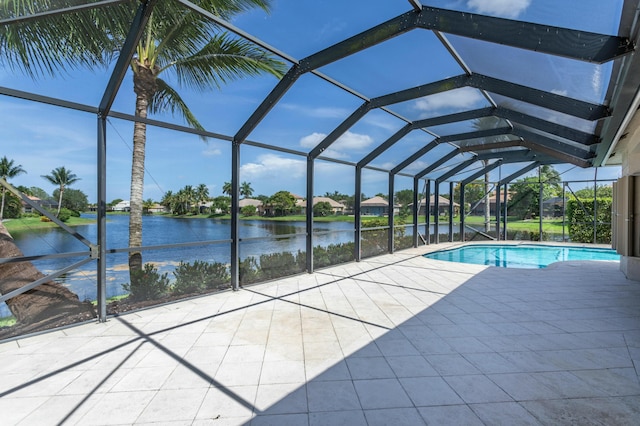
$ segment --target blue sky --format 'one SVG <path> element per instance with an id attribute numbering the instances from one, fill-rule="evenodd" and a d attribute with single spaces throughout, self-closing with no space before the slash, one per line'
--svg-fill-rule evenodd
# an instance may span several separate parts
<path id="1" fill-rule="evenodd" d="M 1 153 L 14 160 L 28 172 L 12 180 L 16 185 L 39 186 L 50 193 L 55 189 L 40 176 L 64 165 L 82 179 L 72 187 L 83 190 L 93 202 L 96 198 L 96 116 L 0 96 L 0 138 L 3 142 Z M 345 1 L 273 0 L 271 14 L 255 11 L 236 17 L 233 24 L 294 58 L 301 59 L 361 31 L 412 9 L 408 0 Z M 463 73 L 431 32 L 418 29 L 322 68 L 321 72 L 340 81 L 365 96 L 374 97 Z M 602 102 L 612 64 L 593 65 L 451 36 L 452 43 L 474 71 L 592 102 Z M 361 104 L 361 100 L 311 74 L 303 76 L 250 135 L 248 139 L 306 153 Z M 205 142 L 196 137 L 149 126 L 147 137 L 147 171 L 144 197 L 159 200 L 166 190 L 176 191 L 186 185 L 207 184 L 212 196 L 220 195 L 223 183 L 230 180 L 230 142 L 212 139 Z M 619 18 L 620 2 L 536 0 L 442 0 L 422 4 L 610 34 L 616 34 Z M 268 76 L 231 83 L 220 90 L 199 94 L 185 89 L 181 93 L 202 124 L 212 132 L 233 136 L 277 82 L 273 77 Z M 256 193 L 268 195 L 283 189 L 305 196 L 306 159 L 298 156 L 247 146 L 241 151 L 241 180 L 250 182 Z M 0 69 L 0 85 L 90 105 L 98 105 L 111 70 L 75 70 L 64 76 L 34 81 L 8 69 Z M 356 162 L 404 125 L 402 121 L 380 110 L 371 111 L 324 154 L 335 159 Z M 107 199 L 128 199 L 132 130 L 132 123 L 110 118 L 107 129 L 108 141 Z M 477 89 L 462 89 L 390 106 L 394 111 L 412 120 L 488 105 Z M 314 192 L 319 195 L 336 190 L 350 194 L 354 192 L 353 168 L 335 162 L 317 161 Z M 413 131 L 371 164 L 389 169 L 434 138 L 422 131 Z M 364 171 L 363 191 L 368 196 L 387 192 L 387 173 Z M 126 76 L 113 110 L 133 114 L 134 100 L 130 74 Z M 567 180 L 592 180 L 595 172 L 568 166 L 557 166 Z M 409 174 L 420 170 L 452 147 L 441 146 L 406 169 Z M 470 130 L 474 123 L 465 122 L 436 129 L 441 135 Z M 589 130 L 594 124 L 562 116 L 561 123 Z M 620 170 L 616 167 L 598 169 L 598 178 L 618 178 Z M 524 166 L 499 167 L 492 174 L 492 179 L 503 177 Z M 395 190 L 413 187 L 411 178 L 398 177 Z M 545 112 L 526 105 L 515 105 L 528 112 L 544 117 Z M 180 119 L 164 114 L 152 117 L 183 125 Z M 502 54 L 500 61 L 484 61 L 488 52 Z M 436 177 L 461 160 L 457 159 L 430 177 Z M 496 96 L 496 102 L 514 106 L 511 101 Z"/>

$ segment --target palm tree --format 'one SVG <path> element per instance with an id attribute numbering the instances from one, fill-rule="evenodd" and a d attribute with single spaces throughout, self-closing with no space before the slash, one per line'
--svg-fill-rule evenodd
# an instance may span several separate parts
<path id="1" fill-rule="evenodd" d="M 143 206 L 144 212 L 148 214 L 155 204 L 155 202 L 150 198 L 143 202 Z"/>
<path id="2" fill-rule="evenodd" d="M 50 175 L 43 175 L 41 176 L 52 184 L 57 185 L 59 190 L 59 196 L 57 212 L 58 217 L 61 211 L 63 194 L 66 187 L 71 185 L 81 179 L 68 170 L 63 166 L 57 168 L 52 171 Z"/>
<path id="3" fill-rule="evenodd" d="M 240 195 L 244 197 L 245 198 L 250 198 L 252 195 L 254 191 L 250 184 L 250 183 L 246 182 L 242 182 L 240 189 Z"/>
<path id="4" fill-rule="evenodd" d="M 82 303 L 78 297 L 67 288 L 51 280 L 40 285 L 36 288 L 7 300 L 6 304 L 20 325 L 30 325 L 34 328 L 23 329 L 25 333 L 47 328 L 49 324 L 55 324 L 56 319 L 63 318 L 68 318 L 72 315 L 83 314 L 87 315 L 86 319 L 95 316 L 90 302 Z M 0 264 L 0 294 L 7 294 L 45 276 L 30 262 L 24 262 Z M 5 258 L 25 256 L 16 245 L 13 239 L 1 221 L 0 223 L 0 252 Z"/>
<path id="5" fill-rule="evenodd" d="M 269 73 L 279 78 L 283 75 L 284 65 L 250 42 L 231 38 L 227 33 L 217 32 L 215 25 L 199 14 L 176 6 L 171 2 L 165 2 L 155 8 L 137 47 L 136 53 L 131 63 L 134 91 L 136 95 L 135 116 L 145 119 L 148 114 L 166 111 L 182 116 L 188 124 L 197 129 L 204 129 L 180 96 L 177 90 L 169 85 L 160 75 L 172 73 L 180 85 L 201 91 L 218 88 L 226 83 L 243 77 Z M 129 228 L 129 247 L 142 246 L 142 208 L 146 135 L 146 124 L 140 121 L 134 123 L 132 170 L 130 197 L 131 210 Z M 268 10 L 268 0 L 203 0 L 199 6 L 227 19 L 242 11 L 257 7 Z M 130 272 L 142 270 L 142 257 L 140 252 L 130 252 L 129 257 Z"/>
<path id="6" fill-rule="evenodd" d="M 21 165 L 14 165 L 14 160 L 10 160 L 5 156 L 0 159 L 0 175 L 5 181 L 18 175 L 26 172 Z M 3 219 L 3 216 L 5 204 L 5 197 L 7 189 L 2 185 L 1 192 L 0 217 L 0 223 Z"/>
<path id="7" fill-rule="evenodd" d="M 229 182 L 224 182 L 224 183 L 222 187 L 222 193 L 227 195 L 231 196 L 232 190 L 231 183 Z"/>
<path id="8" fill-rule="evenodd" d="M 198 210 L 199 210 L 201 206 L 209 200 L 209 190 L 206 184 L 199 184 L 195 191 L 196 201 L 198 205 Z"/>

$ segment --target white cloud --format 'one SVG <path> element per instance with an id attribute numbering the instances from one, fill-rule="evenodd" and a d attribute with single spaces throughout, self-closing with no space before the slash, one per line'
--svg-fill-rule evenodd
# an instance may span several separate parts
<path id="1" fill-rule="evenodd" d="M 306 161 L 288 158 L 275 154 L 266 154 L 258 157 L 256 162 L 243 164 L 240 168 L 240 176 L 243 181 L 262 181 L 266 180 L 287 182 L 293 180 L 300 179 L 304 179 L 306 175 Z"/>
<path id="2" fill-rule="evenodd" d="M 528 8 L 531 3 L 531 0 L 467 0 L 468 7 L 479 13 L 513 19 L 518 17 Z"/>
<path id="3" fill-rule="evenodd" d="M 323 152 L 323 155 L 334 158 L 347 158 L 351 152 L 361 152 L 369 147 L 374 141 L 370 136 L 347 131 L 334 142 L 328 149 Z M 315 132 L 300 139 L 300 144 L 303 148 L 312 149 L 328 135 L 321 133 Z"/>
<path id="4" fill-rule="evenodd" d="M 568 95 L 568 91 L 565 89 L 566 90 L 555 89 L 551 90 L 551 92 L 557 95 L 563 96 L 567 96 Z"/>
<path id="5" fill-rule="evenodd" d="M 218 148 L 212 147 L 210 147 L 202 151 L 202 154 L 205 156 L 218 156 L 222 154 L 222 151 Z"/>
<path id="6" fill-rule="evenodd" d="M 343 119 L 347 117 L 350 113 L 352 112 L 344 108 L 330 107 L 310 107 L 305 105 L 286 103 L 282 103 L 281 107 L 304 115 L 316 118 L 334 118 Z"/>
<path id="7" fill-rule="evenodd" d="M 415 101 L 414 107 L 420 111 L 428 112 L 432 111 L 436 111 L 444 108 L 449 109 L 463 109 L 470 108 L 484 100 L 484 99 L 479 90 L 469 87 L 453 90 L 452 90 L 421 98 Z"/>

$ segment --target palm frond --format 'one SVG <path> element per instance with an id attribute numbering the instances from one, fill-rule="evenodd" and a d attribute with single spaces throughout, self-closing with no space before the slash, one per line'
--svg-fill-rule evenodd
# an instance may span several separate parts
<path id="1" fill-rule="evenodd" d="M 150 102 L 149 109 L 150 113 L 159 113 L 168 112 L 172 114 L 177 114 L 183 117 L 186 122 L 195 129 L 204 130 L 204 128 L 198 121 L 195 116 L 190 110 L 184 101 L 175 89 L 174 89 L 161 78 L 157 78 L 156 81 L 157 85 L 157 89 L 153 97 Z"/>
<path id="2" fill-rule="evenodd" d="M 0 1 L 0 19 L 10 19 L 30 18 L 25 21 L 11 22 L 0 25 L 0 64 L 5 64 L 12 69 L 18 69 L 33 77 L 79 67 L 95 68 L 96 64 L 106 66 L 112 59 L 119 49 L 132 21 L 137 4 L 133 1 L 99 8 L 68 13 L 39 16 L 34 18 L 34 14 L 62 9 L 82 3 L 77 0 L 44 0 L 36 2 L 27 0 Z"/>
<path id="3" fill-rule="evenodd" d="M 203 90 L 218 88 L 227 83 L 239 79 L 248 75 L 253 76 L 265 73 L 269 73 L 280 79 L 286 70 L 285 64 L 249 41 L 230 38 L 227 33 L 216 34 L 199 52 L 192 56 L 179 59 L 167 66 L 174 66 L 179 83 L 185 86 Z"/>
<path id="4" fill-rule="evenodd" d="M 228 19 L 237 14 L 258 8 L 268 12 L 270 8 L 271 0 L 195 0 L 193 3 L 224 19 Z"/>

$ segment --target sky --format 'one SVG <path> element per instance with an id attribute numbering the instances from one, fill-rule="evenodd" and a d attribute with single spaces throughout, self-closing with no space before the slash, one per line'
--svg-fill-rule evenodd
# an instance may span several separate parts
<path id="1" fill-rule="evenodd" d="M 63 165 L 81 179 L 71 187 L 82 190 L 92 203 L 96 201 L 96 116 L 89 114 L 0 95 L 0 156 L 6 156 L 28 172 L 11 180 L 14 185 L 37 186 L 51 194 L 55 188 L 41 177 Z M 413 8 L 408 0 L 324 0 L 272 0 L 272 12 L 252 11 L 236 17 L 231 23 L 295 59 L 301 59 Z M 430 31 L 415 30 L 321 68 L 320 72 L 371 98 L 464 73 Z M 595 65 L 452 36 L 448 38 L 473 71 L 591 102 L 602 102 L 611 70 L 611 64 Z M 248 140 L 306 153 L 362 104 L 362 100 L 316 76 L 305 73 L 249 135 Z M 221 195 L 223 183 L 231 180 L 231 147 L 229 141 L 212 139 L 203 142 L 199 137 L 149 126 L 147 134 L 147 150 L 144 198 L 158 201 L 166 191 L 206 184 L 212 197 Z M 456 0 L 424 1 L 424 5 L 616 35 L 620 11 L 620 3 L 597 0 Z M 180 93 L 206 130 L 232 137 L 277 83 L 274 77 L 266 76 L 234 82 L 218 90 L 202 93 L 183 88 Z M 244 145 L 241 151 L 240 180 L 250 183 L 256 194 L 270 195 L 282 189 L 305 196 L 306 157 Z M 111 69 L 73 70 L 64 75 L 33 80 L 7 67 L 0 69 L 0 86 L 68 100 L 93 107 L 100 102 Z M 322 155 L 338 160 L 356 162 L 402 127 L 405 122 L 379 109 L 368 113 Z M 133 125 L 129 122 L 109 117 L 107 128 L 107 200 L 128 199 Z M 389 106 L 394 112 L 413 120 L 490 105 L 478 90 L 465 88 Z M 343 164 L 319 160 L 315 164 L 315 195 L 336 191 L 349 194 L 354 193 L 354 168 Z M 390 169 L 434 138 L 424 131 L 413 131 L 370 164 L 379 168 Z M 545 111 L 495 95 L 496 103 L 591 132 L 594 124 L 566 116 L 551 118 Z M 388 173 L 365 169 L 363 176 L 363 192 L 368 196 L 388 192 Z M 131 75 L 127 74 L 114 104 L 114 111 L 133 114 L 134 100 Z M 415 174 L 452 149 L 443 144 L 404 170 Z M 565 180 L 593 181 L 595 170 L 556 165 Z M 431 129 L 441 135 L 473 130 L 473 122 L 464 122 Z M 615 179 L 621 175 L 617 166 L 597 169 L 598 179 Z M 499 180 L 525 164 L 495 168 L 490 178 Z M 395 190 L 412 188 L 412 178 L 398 176 Z M 428 176 L 435 178 L 461 161 L 459 157 Z M 163 113 L 152 118 L 183 125 L 181 119 Z M 486 61 L 486 53 L 499 54 L 500 60 Z M 476 163 L 466 174 L 479 170 Z"/>

